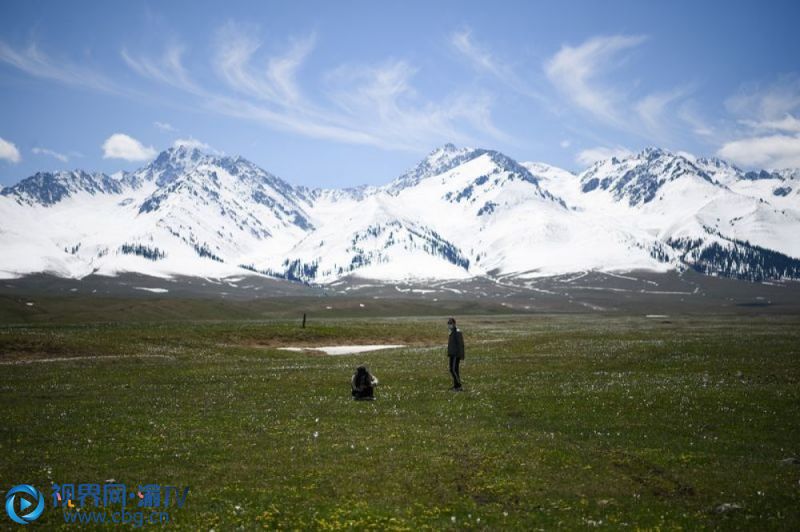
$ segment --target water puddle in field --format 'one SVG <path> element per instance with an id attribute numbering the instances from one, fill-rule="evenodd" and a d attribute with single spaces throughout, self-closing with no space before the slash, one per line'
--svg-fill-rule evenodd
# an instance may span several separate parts
<path id="1" fill-rule="evenodd" d="M 337 346 L 305 347 L 278 347 L 279 350 L 298 352 L 313 351 L 321 351 L 328 355 L 344 355 L 353 354 L 405 347 L 405 345 L 341 345 Z"/>

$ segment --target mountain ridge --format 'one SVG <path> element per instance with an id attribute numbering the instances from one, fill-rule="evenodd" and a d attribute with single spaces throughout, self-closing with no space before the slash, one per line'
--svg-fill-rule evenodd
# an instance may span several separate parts
<path id="1" fill-rule="evenodd" d="M 692 268 L 704 273 L 753 280 L 800 277 L 800 170 L 746 172 L 720 159 L 698 158 L 652 146 L 629 156 L 599 161 L 577 174 L 543 163 L 521 163 L 495 150 L 445 145 L 432 151 L 412 169 L 383 185 L 335 189 L 297 187 L 239 156 L 208 154 L 194 147 L 177 146 L 164 151 L 140 169 L 113 176 L 82 171 L 40 172 L 0 191 L 0 242 L 8 252 L 0 262 L 0 276 L 8 278 L 43 271 L 76 278 L 94 273 L 109 275 L 128 271 L 158 275 L 231 276 L 244 272 L 310 283 L 332 282 L 347 274 L 379 279 L 415 278 L 422 279 L 464 278 L 490 274 L 542 276 L 589 270 L 649 269 L 655 271 Z"/>

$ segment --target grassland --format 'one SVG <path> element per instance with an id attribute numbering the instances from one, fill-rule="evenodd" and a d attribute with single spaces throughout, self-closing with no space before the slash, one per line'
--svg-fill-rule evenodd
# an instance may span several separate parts
<path id="1" fill-rule="evenodd" d="M 171 526 L 188 530 L 273 528 L 368 529 L 537 529 L 601 527 L 658 529 L 699 528 L 796 530 L 800 525 L 800 466 L 787 459 L 800 456 L 800 316 L 668 317 L 579 315 L 465 316 L 460 322 L 467 341 L 467 359 L 462 369 L 466 393 L 449 393 L 444 346 L 447 331 L 441 318 L 315 318 L 302 330 L 296 321 L 256 320 L 195 321 L 184 319 L 99 324 L 51 323 L 0 326 L 0 490 L 27 481 L 49 494 L 50 482 L 100 482 L 112 478 L 131 486 L 149 483 L 191 487 L 186 506 L 171 513 Z M 279 351 L 278 346 L 351 344 L 400 343 L 410 347 L 390 352 L 335 357 Z M 354 367 L 365 361 L 381 381 L 376 402 L 353 402 L 347 383 Z M 72 527 L 49 505 L 37 523 L 47 528 Z"/>

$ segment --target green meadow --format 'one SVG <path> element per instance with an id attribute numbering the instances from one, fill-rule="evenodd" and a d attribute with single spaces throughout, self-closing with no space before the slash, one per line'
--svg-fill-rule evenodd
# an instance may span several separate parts
<path id="1" fill-rule="evenodd" d="M 671 316 L 663 318 L 611 315 L 464 315 L 459 321 L 468 349 L 462 372 L 466 392 L 451 393 L 444 348 L 447 331 L 444 317 L 347 317 L 313 316 L 304 330 L 296 319 L 158 320 L 133 322 L 36 324 L 0 325 L 0 486 L 3 493 L 15 484 L 30 483 L 44 492 L 48 506 L 32 528 L 74 528 L 50 502 L 50 484 L 119 482 L 131 486 L 155 484 L 190 488 L 184 507 L 168 507 L 171 528 L 190 530 L 280 529 L 521 530 L 598 527 L 616 529 L 799 529 L 800 513 L 800 316 Z M 280 351 L 278 347 L 383 343 L 407 345 L 395 350 L 340 356 Z M 349 376 L 363 362 L 380 380 L 376 402 L 354 402 L 349 395 Z M 13 525 L 3 513 L 0 527 Z"/>

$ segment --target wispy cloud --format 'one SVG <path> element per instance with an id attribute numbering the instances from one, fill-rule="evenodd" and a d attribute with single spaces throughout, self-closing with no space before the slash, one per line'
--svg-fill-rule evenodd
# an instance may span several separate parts
<path id="1" fill-rule="evenodd" d="M 788 116 L 793 117 L 800 109 L 800 78 L 796 75 L 782 77 L 769 85 L 759 84 L 747 84 L 743 86 L 725 102 L 726 108 L 733 114 L 755 125 L 761 123 L 765 124 L 771 122 L 777 124 Z"/>
<path id="2" fill-rule="evenodd" d="M 790 114 L 786 114 L 783 118 L 753 122 L 743 122 L 747 125 L 751 126 L 758 131 L 773 131 L 796 132 L 800 132 L 800 119 Z"/>
<path id="3" fill-rule="evenodd" d="M 172 44 L 167 47 L 162 55 L 154 58 L 143 56 L 135 57 L 129 53 L 127 49 L 122 48 L 121 55 L 126 64 L 139 75 L 182 90 L 201 95 L 204 91 L 192 81 L 183 66 L 182 59 L 186 48 L 179 44 Z"/>
<path id="4" fill-rule="evenodd" d="M 725 102 L 726 107 L 736 119 L 738 127 L 719 148 L 718 155 L 743 166 L 774 168 L 800 167 L 800 86 L 800 76 L 785 76 L 770 84 L 749 84 L 742 87 Z"/>
<path id="5" fill-rule="evenodd" d="M 198 149 L 202 151 L 212 153 L 219 154 L 220 152 L 212 147 L 208 144 L 192 137 L 184 138 L 176 139 L 173 143 L 173 147 L 185 147 L 194 149 Z"/>
<path id="6" fill-rule="evenodd" d="M 550 105 L 546 98 L 536 87 L 534 81 L 524 80 L 518 75 L 517 70 L 508 63 L 498 58 L 485 46 L 477 42 L 473 37 L 471 29 L 462 29 L 451 34 L 449 39 L 451 46 L 479 72 L 488 74 L 513 90 L 521 94 L 535 99 L 543 104 Z"/>
<path id="7" fill-rule="evenodd" d="M 600 146 L 580 151 L 576 156 L 576 162 L 583 166 L 588 166 L 596 162 L 614 157 L 622 158 L 631 155 L 631 151 L 623 147 L 607 147 Z"/>
<path id="8" fill-rule="evenodd" d="M 228 22 L 217 32 L 214 66 L 220 76 L 232 89 L 248 95 L 282 105 L 298 104 L 303 99 L 296 81 L 296 73 L 315 46 L 316 37 L 313 33 L 305 37 L 293 39 L 284 53 L 267 58 L 266 69 L 253 68 L 251 64 L 253 57 L 263 45 L 256 36 L 255 29 L 232 22 Z"/>
<path id="9" fill-rule="evenodd" d="M 710 125 L 708 120 L 702 116 L 702 114 L 697 108 L 696 104 L 693 100 L 689 99 L 680 104 L 677 109 L 677 116 L 686 124 L 690 126 L 692 132 L 696 135 L 706 138 L 713 136 L 715 133 L 715 128 Z"/>
<path id="10" fill-rule="evenodd" d="M 121 133 L 115 133 L 106 139 L 102 146 L 103 152 L 103 158 L 109 159 L 114 158 L 129 161 L 145 161 L 153 158 L 158 152 L 151 146 L 146 146 L 136 139 L 128 135 Z"/>
<path id="11" fill-rule="evenodd" d="M 230 92 L 223 92 L 195 82 L 183 65 L 184 48 L 173 44 L 159 57 L 136 56 L 127 50 L 122 51 L 123 60 L 136 72 L 153 81 L 178 88 L 194 96 L 205 109 L 224 115 L 258 122 L 268 126 L 314 138 L 328 139 L 346 143 L 365 144 L 391 149 L 421 150 L 441 141 L 474 141 L 474 134 L 508 139 L 493 123 L 491 117 L 491 99 L 484 94 L 454 94 L 438 102 L 423 100 L 411 84 L 416 70 L 405 61 L 390 61 L 378 66 L 339 66 L 324 76 L 321 90 L 326 99 L 312 99 L 306 95 L 297 79 L 297 74 L 314 49 L 317 39 L 314 34 L 292 39 L 281 53 L 267 55 L 255 27 L 229 22 L 220 29 L 213 41 L 212 68 Z M 254 66 L 267 64 L 265 69 Z"/>
<path id="12" fill-rule="evenodd" d="M 618 88 L 602 82 L 600 73 L 606 74 L 622 61 L 619 57 L 620 52 L 636 47 L 647 39 L 643 36 L 634 36 L 617 35 L 592 38 L 577 46 L 564 45 L 545 65 L 545 73 L 553 85 L 573 103 L 602 121 L 617 124 L 623 123 L 618 107 L 623 94 Z"/>
<path id="13" fill-rule="evenodd" d="M 6 160 L 12 163 L 19 163 L 21 160 L 21 155 L 15 144 L 0 137 L 0 160 Z"/>
<path id="14" fill-rule="evenodd" d="M 0 40 L 0 60 L 30 75 L 37 77 L 59 82 L 71 86 L 87 88 L 98 91 L 121 94 L 132 92 L 121 87 L 109 78 L 87 67 L 73 63 L 63 58 L 56 59 L 40 50 L 35 42 L 22 49 L 17 49 Z"/>
<path id="15" fill-rule="evenodd" d="M 712 128 L 703 121 L 691 102 L 691 96 L 695 90 L 694 82 L 686 81 L 675 87 L 646 91 L 641 88 L 644 84 L 641 79 L 626 76 L 620 68 L 631 59 L 632 55 L 649 37 L 641 35 L 612 35 L 593 37 L 577 45 L 564 45 L 543 66 L 545 74 L 558 93 L 575 108 L 593 118 L 599 126 L 609 127 L 616 132 L 635 135 L 649 143 L 666 144 L 679 144 L 688 142 L 686 133 L 705 139 L 713 133 Z M 578 160 L 587 159 L 578 153 Z"/>
<path id="16" fill-rule="evenodd" d="M 176 132 L 177 130 L 176 128 L 169 123 L 165 122 L 156 121 L 152 124 L 161 131 L 170 132 Z"/>
<path id="17" fill-rule="evenodd" d="M 36 155 L 44 155 L 49 156 L 58 160 L 64 163 L 68 162 L 69 158 L 67 155 L 60 153 L 50 149 L 38 147 L 33 147 L 31 152 Z"/>
<path id="18" fill-rule="evenodd" d="M 638 101 L 634 107 L 636 112 L 646 128 L 657 134 L 664 128 L 663 120 L 665 111 L 669 105 L 687 94 L 687 90 L 680 88 L 668 91 L 651 93 Z"/>

